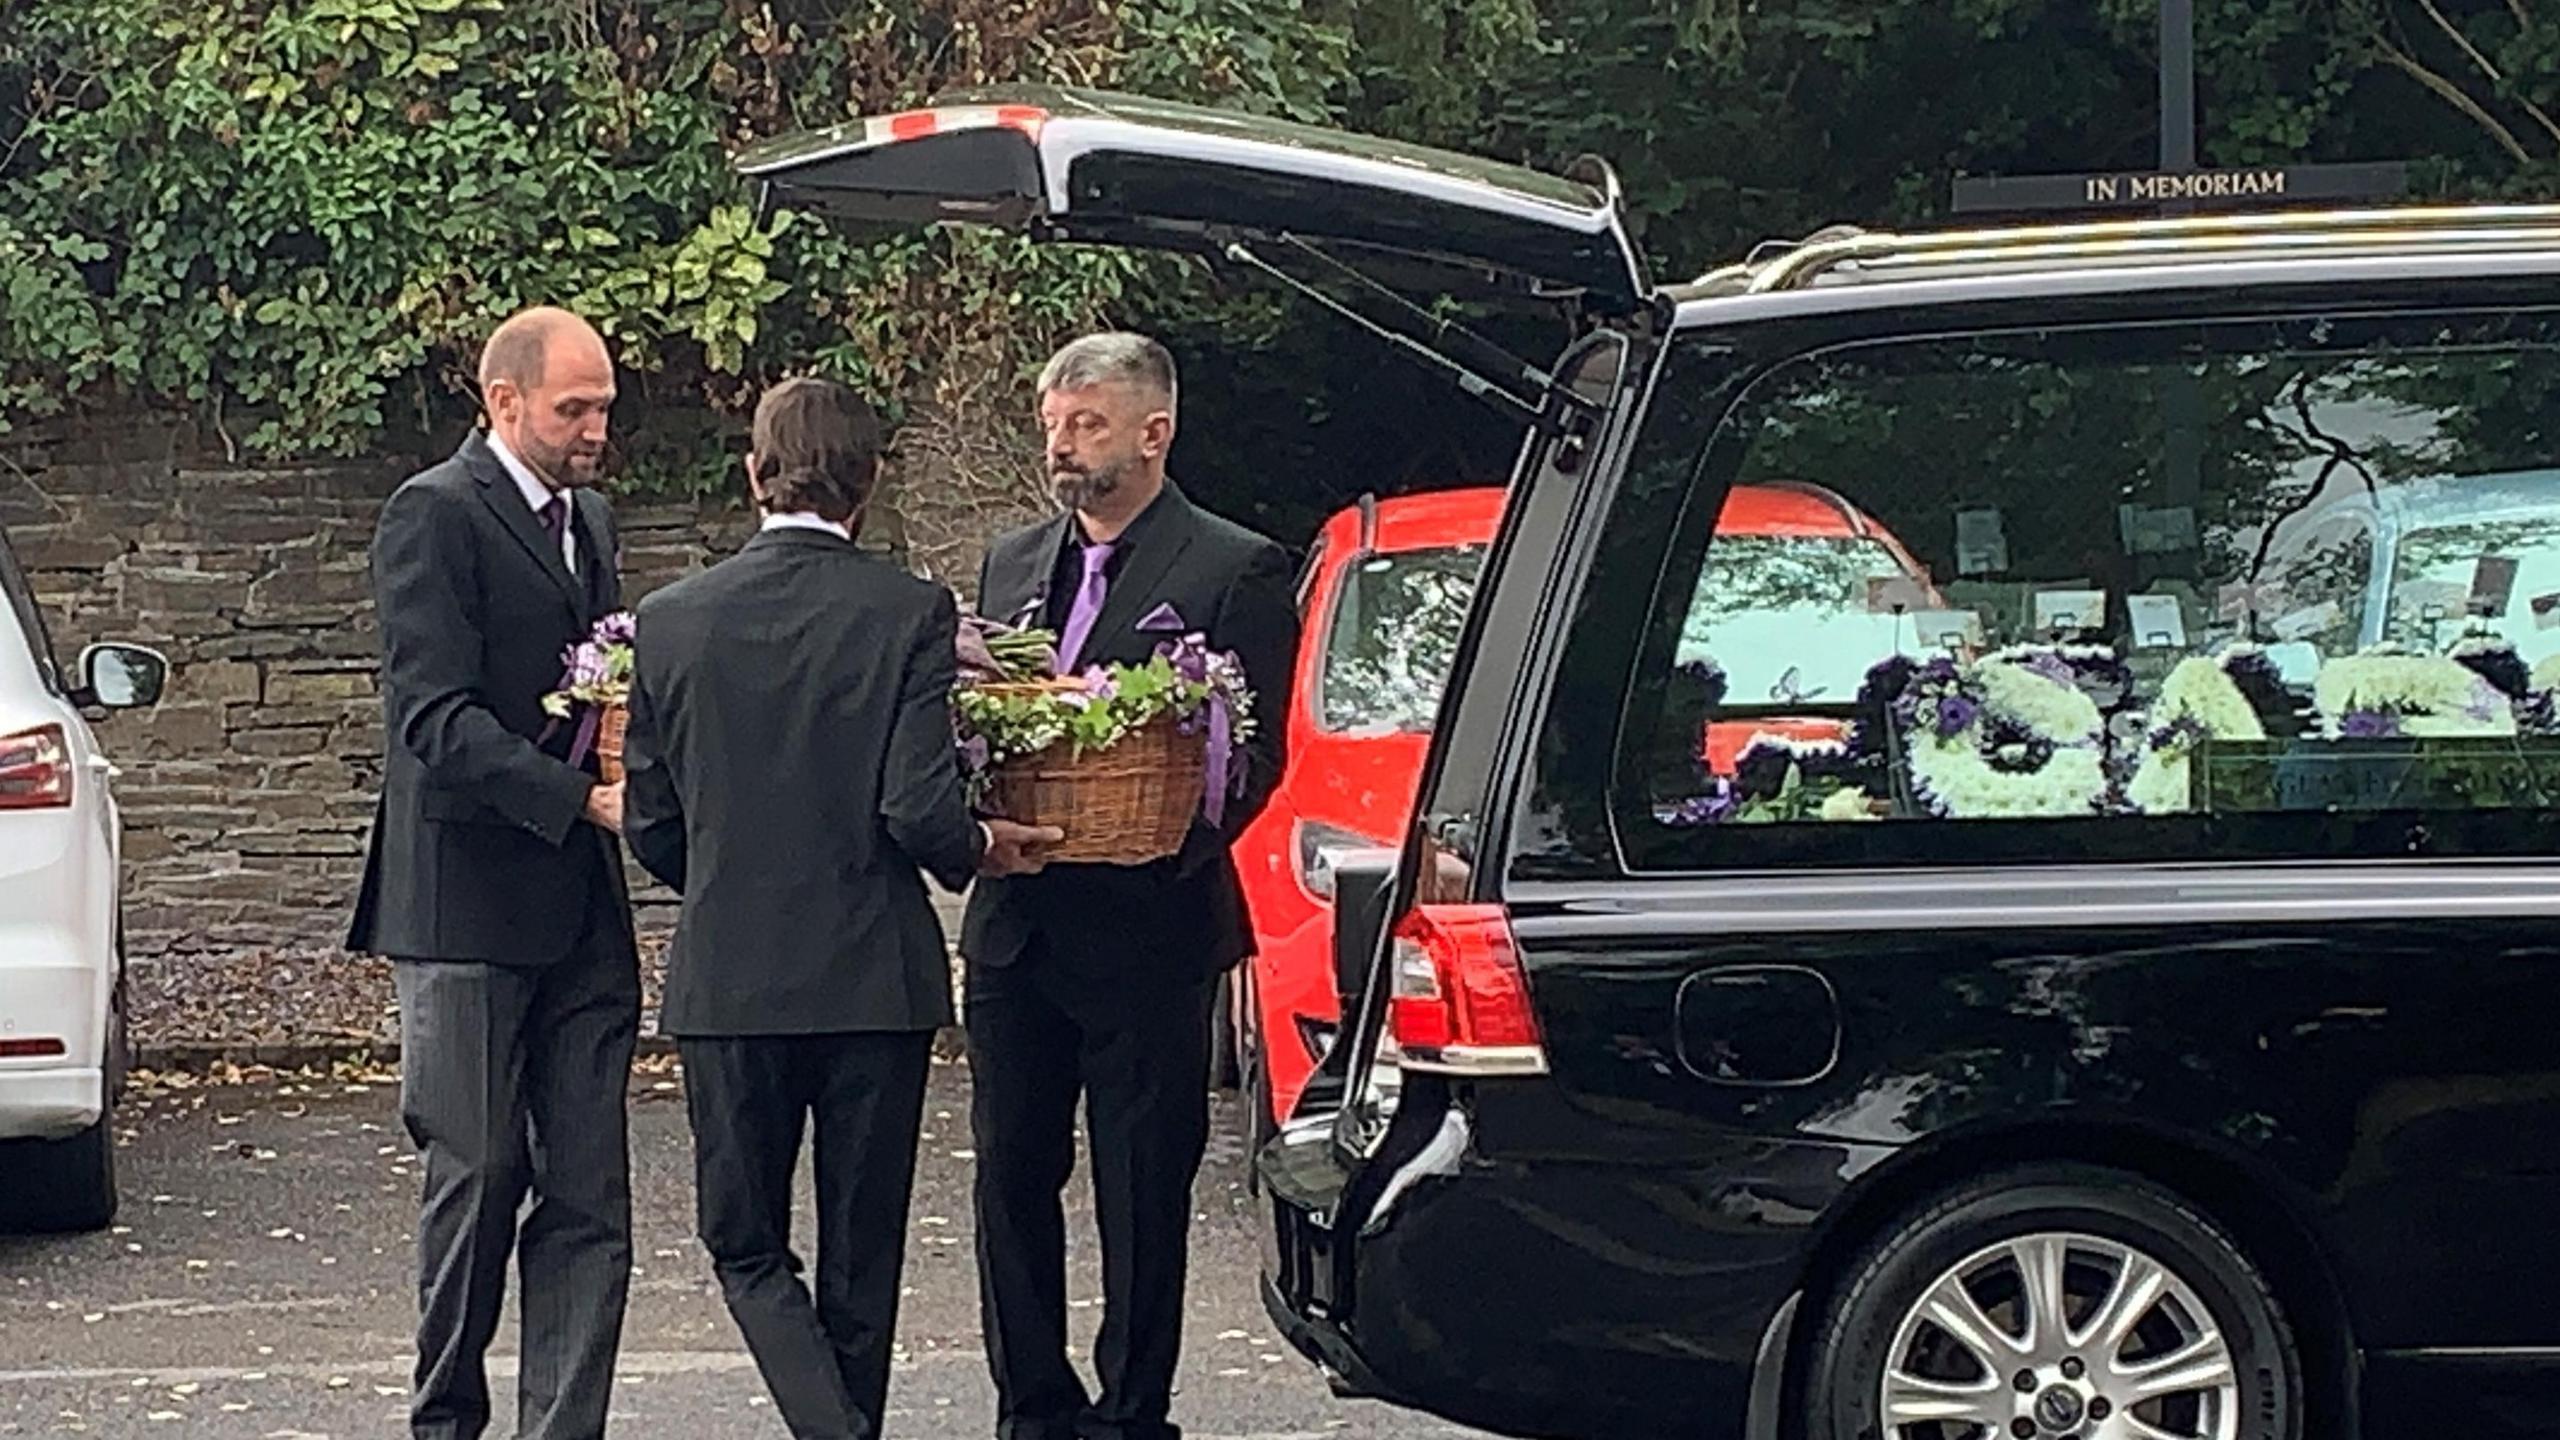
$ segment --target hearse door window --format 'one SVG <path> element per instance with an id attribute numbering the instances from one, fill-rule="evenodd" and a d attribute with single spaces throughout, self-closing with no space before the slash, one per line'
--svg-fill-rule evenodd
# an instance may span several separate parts
<path id="1" fill-rule="evenodd" d="M 1717 427 L 1675 539 L 1637 663 L 1617 764 L 1615 827 L 1631 864 L 1647 869 L 1990 860 L 2553 852 L 2560 797 L 2560 325 L 2547 313 L 2007 333 L 1847 347 L 1785 364 L 1761 378 Z"/>

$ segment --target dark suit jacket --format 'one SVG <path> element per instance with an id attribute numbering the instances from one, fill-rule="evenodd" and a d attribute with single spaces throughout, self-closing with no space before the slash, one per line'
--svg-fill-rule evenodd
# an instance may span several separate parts
<path id="1" fill-rule="evenodd" d="M 955 674 L 956 605 L 951 595 L 823 531 L 781 529 L 759 533 L 738 555 L 649 596 L 638 609 L 637 672 L 627 747 L 626 833 L 641 864 L 683 893 L 661 1024 L 666 1033 L 692 1037 L 933 1029 L 951 1021 L 949 950 L 918 867 L 957 892 L 977 870 L 984 840 L 957 773 L 949 696 Z"/>
<path id="2" fill-rule="evenodd" d="M 576 578 L 481 432 L 474 431 L 454 456 L 401 484 L 382 508 L 372 550 L 373 587 L 382 640 L 381 684 L 386 730 L 385 772 L 348 943 L 350 949 L 404 958 L 544 965 L 569 954 L 593 903 L 608 902 L 627 930 L 628 916 L 618 852 L 608 834 L 580 819 L 594 775 L 567 762 L 570 727 L 552 726 L 539 701 L 561 681 L 564 651 L 619 602 L 616 535 L 606 501 L 592 491 L 572 491 L 581 569 Z"/>
<path id="3" fill-rule="evenodd" d="M 979 882 L 966 911 L 962 949 L 974 963 L 1008 966 L 1036 945 L 1075 971 L 1106 983 L 1128 980 L 1179 983 L 1215 974 L 1253 953 L 1252 930 L 1229 847 L 1266 805 L 1281 775 L 1298 637 L 1290 562 L 1274 542 L 1196 507 L 1172 484 L 1136 526 L 1081 659 L 1082 663 L 1141 663 L 1169 636 L 1137 627 L 1161 605 L 1171 605 L 1189 629 L 1204 632 L 1212 648 L 1236 651 L 1256 696 L 1257 732 L 1243 760 L 1243 795 L 1229 799 L 1219 828 L 1198 820 L 1180 854 L 1142 867 L 1054 864 L 1039 875 Z M 981 575 L 979 613 L 1008 622 L 1041 622 L 1056 586 L 1057 559 L 1075 519 L 1062 516 L 1002 537 L 990 548 Z"/>

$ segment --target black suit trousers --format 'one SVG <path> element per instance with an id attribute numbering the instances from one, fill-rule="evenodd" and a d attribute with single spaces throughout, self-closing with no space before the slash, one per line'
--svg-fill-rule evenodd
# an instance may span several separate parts
<path id="1" fill-rule="evenodd" d="M 1208 1132 L 1209 1044 L 1214 978 L 1137 987 L 1086 974 L 1041 944 L 1006 966 L 971 965 L 965 995 L 977 1161 L 975 1201 L 983 1322 L 997 1391 L 999 1440 L 1172 1440 L 1180 1434 L 1168 1419 L 1181 1340 L 1192 1190 Z M 1091 1399 L 1067 1359 L 1063 1192 L 1073 1168 L 1075 1106 L 1080 1089 L 1086 1100 L 1091 1165 L 1103 1262 L 1105 1313 L 1094 1354 L 1100 1397 Z"/>
<path id="2" fill-rule="evenodd" d="M 794 1440 L 870 1440 L 882 1434 L 917 1145 L 930 1061 L 931 1031 L 679 1038 L 696 1151 L 698 1224 L 734 1318 Z M 817 1213 L 815 1297 L 800 1277 L 804 1266 L 791 1244 L 793 1180 L 805 1127 L 813 1132 Z"/>
<path id="3" fill-rule="evenodd" d="M 626 1098 L 641 999 L 636 959 L 617 893 L 601 882 L 591 887 L 589 915 L 570 954 L 546 966 L 510 967 L 478 962 L 395 961 L 403 1042 L 402 1114 L 426 1161 L 419 1243 L 421 1312 L 411 1422 L 416 1440 L 473 1440 L 485 1432 L 492 1412 L 482 1359 L 498 1324 L 511 1251 L 522 1281 L 518 1436 L 523 1440 L 592 1440 L 604 1434 L 632 1262 Z"/>

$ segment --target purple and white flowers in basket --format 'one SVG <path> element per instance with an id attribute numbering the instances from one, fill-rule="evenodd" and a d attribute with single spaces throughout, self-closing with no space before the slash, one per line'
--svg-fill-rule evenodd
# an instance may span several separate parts
<path id="1" fill-rule="evenodd" d="M 627 610 L 616 610 L 595 621 L 587 638 L 563 650 L 563 674 L 558 688 L 542 697 L 542 709 L 557 722 L 576 718 L 579 727 L 571 747 L 570 764 L 580 764 L 595 746 L 608 713 L 627 708 L 633 670 L 634 616 Z"/>
<path id="2" fill-rule="evenodd" d="M 1055 640 L 1045 631 L 1010 628 L 975 616 L 964 618 L 958 643 L 962 674 L 954 695 L 957 749 L 974 800 L 985 796 L 998 766 L 1064 745 L 1075 755 L 1108 749 L 1150 723 L 1171 715 L 1182 735 L 1199 735 L 1206 757 L 1205 816 L 1215 825 L 1244 782 L 1241 750 L 1254 733 L 1253 694 L 1235 654 L 1210 648 L 1204 633 L 1189 629 L 1171 605 L 1160 605 L 1137 624 L 1139 630 L 1164 636 L 1142 664 L 1089 664 L 1068 675 L 1055 675 Z"/>

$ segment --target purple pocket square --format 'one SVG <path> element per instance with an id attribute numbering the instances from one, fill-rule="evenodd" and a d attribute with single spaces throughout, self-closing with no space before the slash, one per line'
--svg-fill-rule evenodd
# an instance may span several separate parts
<path id="1" fill-rule="evenodd" d="M 1180 633 L 1188 627 L 1172 603 L 1161 603 L 1137 622 L 1136 628 L 1141 631 L 1171 633 Z"/>

